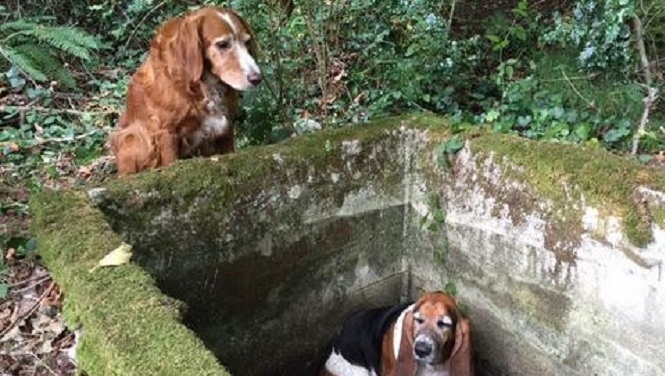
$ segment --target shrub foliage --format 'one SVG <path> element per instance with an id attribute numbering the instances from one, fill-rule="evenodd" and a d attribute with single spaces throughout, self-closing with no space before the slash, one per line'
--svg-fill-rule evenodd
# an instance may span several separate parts
<path id="1" fill-rule="evenodd" d="M 260 89 L 246 94 L 239 146 L 274 142 L 293 135 L 347 123 L 360 123 L 375 117 L 412 111 L 426 111 L 448 115 L 464 126 L 490 126 L 494 131 L 559 142 L 588 142 L 626 151 L 643 111 L 643 75 L 638 64 L 632 19 L 638 17 L 643 20 L 645 41 L 658 88 L 664 83 L 662 72 L 665 8 L 660 0 L 643 0 L 639 6 L 628 0 L 561 0 L 548 2 L 520 0 L 500 2 L 448 0 L 266 0 L 194 1 L 116 0 L 65 2 L 50 0 L 9 0 L 0 9 L 0 52 L 4 58 L 3 77 L 16 91 L 29 92 L 40 104 L 57 105 L 57 100 L 43 90 L 46 79 L 58 81 L 66 92 L 75 93 L 107 109 L 121 109 L 127 78 L 144 58 L 148 43 L 159 23 L 194 7 L 212 4 L 231 6 L 248 19 L 258 36 L 262 52 L 260 60 L 267 79 Z M 642 138 L 641 149 L 645 154 L 664 147 L 662 114 L 657 105 L 650 112 L 650 122 Z M 89 124 L 74 124 L 82 119 L 67 117 L 58 126 L 89 130 Z M 17 113 L 4 114 L 14 128 L 22 126 Z M 111 127 L 115 116 L 106 116 L 104 127 Z M 29 77 L 35 84 L 21 81 Z"/>

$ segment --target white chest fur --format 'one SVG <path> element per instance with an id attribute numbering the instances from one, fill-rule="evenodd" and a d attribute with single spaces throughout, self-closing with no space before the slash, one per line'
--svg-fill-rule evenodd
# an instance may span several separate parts
<path id="1" fill-rule="evenodd" d="M 206 101 L 204 105 L 204 110 L 199 119 L 199 127 L 188 136 L 186 141 L 183 145 L 185 148 L 184 153 L 189 154 L 198 148 L 204 140 L 216 139 L 222 136 L 228 135 L 233 132 L 232 125 L 232 121 L 229 115 L 229 109 L 226 101 L 226 97 L 231 89 L 222 83 L 207 71 L 203 79 L 203 90 L 206 97 Z"/>
<path id="2" fill-rule="evenodd" d="M 226 116 L 219 114 L 215 116 L 207 116 L 202 119 L 200 127 L 188 137 L 186 144 L 182 144 L 185 148 L 184 153 L 189 154 L 199 147 L 204 140 L 214 139 L 229 133 L 232 132 L 230 123 Z"/>
<path id="3" fill-rule="evenodd" d="M 418 371 L 416 372 L 416 376 L 449 376 L 449 366 L 447 361 L 445 365 L 440 365 L 434 366 L 427 364 L 422 364 L 422 363 L 418 365 Z"/>
<path id="4" fill-rule="evenodd" d="M 340 354 L 334 351 L 332 351 L 330 355 L 325 364 L 325 367 L 328 372 L 336 376 L 377 376 L 376 372 L 353 364 L 348 361 Z"/>
<path id="5" fill-rule="evenodd" d="M 215 137 L 220 136 L 226 134 L 230 131 L 230 126 L 229 121 L 226 116 L 222 115 L 218 115 L 214 116 L 208 116 L 203 119 L 201 127 L 199 131 L 204 137 Z"/>

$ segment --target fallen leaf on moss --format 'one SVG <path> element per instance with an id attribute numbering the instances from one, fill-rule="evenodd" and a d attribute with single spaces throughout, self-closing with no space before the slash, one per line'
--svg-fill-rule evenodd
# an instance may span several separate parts
<path id="1" fill-rule="evenodd" d="M 132 253 L 132 246 L 128 244 L 123 242 L 121 245 L 112 251 L 100 260 L 98 264 L 89 271 L 92 272 L 100 267 L 109 266 L 117 266 L 122 265 L 128 263 L 131 257 Z"/>

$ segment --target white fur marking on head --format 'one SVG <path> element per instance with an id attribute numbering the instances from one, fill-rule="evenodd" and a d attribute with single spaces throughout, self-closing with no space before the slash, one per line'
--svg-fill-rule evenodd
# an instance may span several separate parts
<path id="1" fill-rule="evenodd" d="M 218 12 L 218 13 L 223 20 L 229 25 L 234 35 L 237 35 L 237 30 L 235 24 L 228 13 L 226 13 Z"/>
<path id="2" fill-rule="evenodd" d="M 416 304 L 412 304 L 405 309 L 399 316 L 395 323 L 393 331 L 393 347 L 395 359 L 397 359 L 399 354 L 399 350 L 401 342 L 404 321 L 407 313 L 412 311 L 415 305 Z"/>
<path id="3" fill-rule="evenodd" d="M 243 44 L 238 46 L 239 51 L 239 55 L 241 66 L 244 72 L 248 75 L 251 73 L 260 73 L 260 70 L 254 58 L 250 54 L 247 49 Z"/>
<path id="4" fill-rule="evenodd" d="M 373 369 L 369 370 L 363 367 L 355 365 L 346 360 L 342 355 L 334 351 L 332 351 L 325 364 L 325 369 L 334 375 L 345 376 L 377 376 L 376 372 Z"/>
<path id="5" fill-rule="evenodd" d="M 222 19 L 229 25 L 233 33 L 236 38 L 238 53 L 239 58 L 241 67 L 246 76 L 252 73 L 261 73 L 259 68 L 255 60 L 248 51 L 244 43 L 240 39 L 236 25 L 234 21 L 228 13 L 220 13 L 219 14 Z"/>
<path id="6" fill-rule="evenodd" d="M 452 325 L 453 324 L 452 319 L 450 316 L 444 316 L 443 320 L 444 324 L 448 325 Z"/>

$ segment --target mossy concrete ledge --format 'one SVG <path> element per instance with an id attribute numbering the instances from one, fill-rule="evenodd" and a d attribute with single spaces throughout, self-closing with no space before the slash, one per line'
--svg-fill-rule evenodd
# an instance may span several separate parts
<path id="1" fill-rule="evenodd" d="M 357 309 L 410 299 L 424 289 L 440 289 L 452 282 L 474 325 L 478 375 L 665 375 L 665 287 L 660 275 L 665 252 L 665 175 L 601 150 L 529 141 L 513 137 L 479 133 L 462 134 L 466 145 L 455 155 L 445 156 L 440 145 L 452 137 L 446 119 L 430 116 L 411 115 L 325 131 L 276 145 L 247 149 L 231 155 L 178 162 L 167 168 L 117 180 L 85 192 L 49 192 L 35 196 L 31 204 L 41 253 L 67 295 L 65 311 L 71 325 L 81 325 L 83 332 L 78 358 L 90 375 L 226 375 L 225 369 L 236 376 L 310 375 L 322 348 L 347 315 Z M 123 240 L 135 246 L 131 264 L 89 272 L 93 265 Z"/>
<path id="2" fill-rule="evenodd" d="M 31 204 L 40 252 L 66 296 L 64 311 L 71 329 L 81 329 L 81 341 L 77 350 L 77 360 L 88 375 L 196 375 L 225 376 L 229 375 L 214 356 L 193 333 L 180 323 L 182 304 L 162 294 L 150 276 L 138 264 L 90 271 L 104 255 L 122 243 L 121 238 L 113 232 L 101 213 L 93 205 L 83 192 L 47 192 L 33 198 Z"/>

